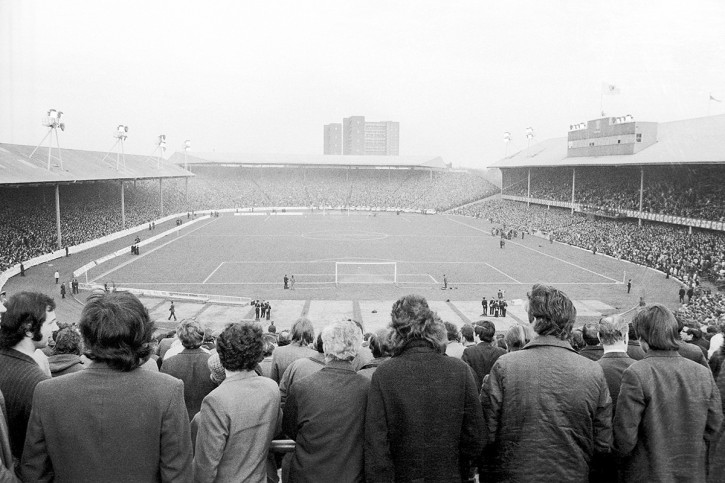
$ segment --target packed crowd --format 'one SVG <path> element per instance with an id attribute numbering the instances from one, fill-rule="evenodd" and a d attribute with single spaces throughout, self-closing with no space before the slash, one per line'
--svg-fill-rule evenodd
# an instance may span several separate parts
<path id="1" fill-rule="evenodd" d="M 159 198 L 159 184 L 157 180 L 126 183 L 124 189 L 126 227 L 141 225 L 161 217 L 161 200 L 164 214 L 215 209 L 272 206 L 334 207 L 347 206 L 442 210 L 487 196 L 497 191 L 494 186 L 475 173 L 446 172 L 434 173 L 432 180 L 428 171 L 319 169 L 283 168 L 195 167 L 196 176 L 187 185 L 184 179 L 167 179 L 162 182 L 162 199 Z M 30 188 L 0 188 L 3 203 L 0 207 L 0 241 L 4 248 L 0 253 L 0 271 L 25 260 L 58 250 L 55 204 L 55 188 L 42 186 Z M 60 220 L 63 246 L 72 246 L 122 230 L 120 183 L 102 183 L 61 185 L 59 191 L 61 216 Z"/>
<path id="2" fill-rule="evenodd" d="M 721 166 L 699 166 L 693 167 L 671 166 L 659 166 L 645 169 L 642 211 L 646 212 L 717 221 L 725 221 L 725 187 L 718 181 L 725 177 L 725 169 Z M 577 203 L 615 210 L 640 210 L 640 168 L 627 168 L 577 167 L 574 196 Z M 547 168 L 531 170 L 531 197 L 556 201 L 572 201 L 572 168 Z M 504 194 L 527 197 L 528 193 L 528 169 L 513 169 L 507 171 L 504 178 Z"/>
<path id="3" fill-rule="evenodd" d="M 258 322 L 233 323 L 212 334 L 193 319 L 182 320 L 174 332 L 157 336 L 146 309 L 134 295 L 123 292 L 95 293 L 89 296 L 78 323 L 58 327 L 52 298 L 28 291 L 12 295 L 0 309 L 0 481 L 6 481 L 289 481 L 465 481 L 720 481 L 725 467 L 725 437 L 721 391 L 725 390 L 725 371 L 712 375 L 705 357 L 723 359 L 722 330 L 704 337 L 659 304 L 642 307 L 631 322 L 615 314 L 575 331 L 576 309 L 567 295 L 553 287 L 536 284 L 528 294 L 528 324 L 517 325 L 500 335 L 489 319 L 458 327 L 439 318 L 422 296 L 406 295 L 393 304 L 389 326 L 373 334 L 365 333 L 361 323 L 347 319 L 331 324 L 315 335 L 311 321 L 302 317 L 280 334 L 272 322 L 266 332 Z"/>
<path id="4" fill-rule="evenodd" d="M 668 224 L 646 223 L 639 227 L 636 222 L 599 219 L 592 220 L 578 214 L 571 215 L 570 210 L 542 206 L 502 200 L 494 200 L 475 204 L 454 210 L 455 213 L 487 219 L 493 223 L 525 232 L 541 231 L 551 235 L 555 240 L 661 270 L 669 276 L 675 276 L 682 280 L 695 277 L 707 277 L 715 281 L 725 276 L 725 233 L 695 229 L 689 234 L 686 228 Z"/>

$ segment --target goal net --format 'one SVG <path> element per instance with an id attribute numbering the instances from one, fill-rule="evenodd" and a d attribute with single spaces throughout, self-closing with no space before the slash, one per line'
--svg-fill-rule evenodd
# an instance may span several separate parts
<path id="1" fill-rule="evenodd" d="M 371 284 L 386 283 L 397 283 L 397 262 L 335 262 L 335 284 L 347 283 L 360 284 L 367 283 Z"/>

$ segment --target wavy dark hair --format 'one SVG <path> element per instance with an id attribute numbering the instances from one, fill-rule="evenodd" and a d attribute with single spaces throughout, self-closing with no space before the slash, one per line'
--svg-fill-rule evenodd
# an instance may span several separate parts
<path id="1" fill-rule="evenodd" d="M 407 344 L 413 340 L 422 340 L 426 341 L 439 352 L 443 354 L 443 345 L 447 338 L 445 326 L 433 311 L 429 307 L 425 298 L 418 295 L 408 295 L 401 298 L 393 304 L 391 314 L 391 322 L 390 326 L 393 331 L 391 335 L 391 351 L 393 355 L 399 355 Z"/>
<path id="2" fill-rule="evenodd" d="M 182 344 L 185 349 L 196 349 L 200 347 L 204 341 L 205 332 L 200 323 L 195 318 L 188 318 L 181 320 L 177 327 L 177 335 Z"/>
<path id="3" fill-rule="evenodd" d="M 56 338 L 56 343 L 53 349 L 53 354 L 68 354 L 81 355 L 81 334 L 71 327 L 67 327 L 58 331 Z"/>
<path id="4" fill-rule="evenodd" d="M 640 339 L 645 341 L 652 350 L 673 351 L 677 351 L 679 347 L 677 340 L 681 328 L 672 312 L 668 308 L 661 304 L 653 304 L 647 306 L 634 316 L 632 324 L 637 335 Z"/>
<path id="5" fill-rule="evenodd" d="M 101 294 L 95 294 L 88 298 L 80 319 L 80 329 L 85 347 L 85 355 L 92 360 L 106 363 L 111 368 L 126 372 L 133 370 L 143 364 L 152 352 L 151 340 L 155 330 L 155 326 L 144 306 L 135 295 L 127 292 L 117 291 Z"/>
<path id="6" fill-rule="evenodd" d="M 528 296 L 528 319 L 534 323 L 534 331 L 541 336 L 551 335 L 563 340 L 567 340 L 576 319 L 576 309 L 571 301 L 565 293 L 553 287 L 541 284 L 535 284 Z"/>
<path id="7" fill-rule="evenodd" d="M 263 353 L 264 345 L 263 331 L 260 325 L 256 323 L 244 322 L 229 325 L 217 338 L 217 350 L 222 365 L 226 370 L 233 371 L 247 370 L 248 371 L 254 370 L 258 363 L 264 359 Z"/>
<path id="8" fill-rule="evenodd" d="M 5 349 L 12 348 L 25 338 L 27 332 L 32 332 L 32 341 L 40 341 L 42 337 L 41 329 L 46 320 L 46 312 L 55 310 L 56 305 L 52 298 L 39 292 L 19 292 L 8 299 L 6 305 L 6 312 L 2 314 L 0 326 L 0 348 Z"/>
<path id="9" fill-rule="evenodd" d="M 384 328 L 373 333 L 369 340 L 369 346 L 374 358 L 386 357 L 391 355 L 391 341 L 390 339 L 391 333 L 390 329 Z"/>

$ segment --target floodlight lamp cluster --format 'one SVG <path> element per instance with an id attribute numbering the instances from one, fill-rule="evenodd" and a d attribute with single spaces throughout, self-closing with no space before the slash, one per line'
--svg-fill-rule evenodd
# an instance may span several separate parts
<path id="1" fill-rule="evenodd" d="M 509 132 L 504 132 L 503 139 L 504 142 L 507 143 L 511 141 L 512 140 L 511 133 Z"/>
<path id="2" fill-rule="evenodd" d="M 158 146 L 163 150 L 161 151 L 165 151 L 166 147 L 166 135 L 164 134 L 162 134 L 158 136 Z"/>
<path id="3" fill-rule="evenodd" d="M 526 130 L 526 138 L 528 139 L 532 139 L 534 136 L 534 131 L 532 127 L 527 127 Z"/>
<path id="4" fill-rule="evenodd" d="M 572 124 L 569 129 L 570 131 L 574 131 L 583 130 L 587 129 L 587 123 L 585 122 L 581 122 L 583 123 Z"/>
<path id="5" fill-rule="evenodd" d="M 185 151 L 189 151 L 191 148 L 191 140 L 185 140 L 184 145 L 184 147 Z"/>
<path id="6" fill-rule="evenodd" d="M 59 128 L 64 132 L 65 124 L 61 120 L 63 116 L 63 112 L 52 108 L 48 110 L 47 115 L 42 122 L 43 125 L 52 129 Z"/>
<path id="7" fill-rule="evenodd" d="M 125 140 L 128 136 L 128 126 L 124 125 L 118 125 L 115 133 L 115 137 L 121 140 Z"/>

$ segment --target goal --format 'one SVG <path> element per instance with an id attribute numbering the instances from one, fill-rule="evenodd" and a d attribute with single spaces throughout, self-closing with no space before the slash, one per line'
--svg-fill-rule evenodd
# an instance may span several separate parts
<path id="1" fill-rule="evenodd" d="M 349 283 L 352 284 L 368 284 L 397 283 L 397 262 L 335 262 L 335 284 Z"/>

